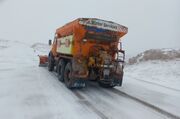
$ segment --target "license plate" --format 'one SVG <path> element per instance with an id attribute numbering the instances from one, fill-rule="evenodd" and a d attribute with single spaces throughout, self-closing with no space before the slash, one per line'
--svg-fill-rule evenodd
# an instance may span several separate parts
<path id="1" fill-rule="evenodd" d="M 103 70 L 104 75 L 108 75 L 109 77 L 110 71 L 109 69 L 104 69 L 104 72 Z"/>

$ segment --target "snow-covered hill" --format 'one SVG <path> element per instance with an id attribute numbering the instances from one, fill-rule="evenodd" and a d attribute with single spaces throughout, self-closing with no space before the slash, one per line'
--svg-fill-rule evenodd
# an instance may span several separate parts
<path id="1" fill-rule="evenodd" d="M 163 109 L 175 114 L 179 114 L 178 110 L 180 109 L 180 103 L 177 101 L 180 100 L 180 50 L 178 49 L 151 49 L 139 54 L 138 55 L 134 57 L 129 59 L 129 61 L 125 67 L 125 71 L 124 69 L 125 74 L 124 78 L 123 89 L 126 93 L 128 93 L 145 100 L 150 103 L 162 108 Z"/>
<path id="2" fill-rule="evenodd" d="M 171 88 L 180 90 L 180 60 L 176 59 L 177 60 L 163 61 L 152 61 L 142 62 L 137 64 L 131 65 L 126 66 L 125 71 L 126 75 L 127 75 L 135 79 L 145 81 L 151 82 L 157 84 Z"/>
<path id="3" fill-rule="evenodd" d="M 170 49 L 151 49 L 141 53 L 136 56 L 129 59 L 128 64 L 133 64 L 145 61 L 152 61 L 156 60 L 165 61 L 172 60 L 180 58 L 180 49 L 172 49 L 168 48 Z"/>
<path id="4" fill-rule="evenodd" d="M 7 40 L 0 39 L 0 50 L 2 50 L 8 48 L 10 45 L 9 41 Z"/>
<path id="5" fill-rule="evenodd" d="M 135 79 L 140 80 L 146 81 L 154 83 L 168 87 L 180 90 L 180 49 L 151 49 L 139 54 L 138 55 L 134 57 L 129 59 L 129 61 L 128 65 L 126 65 L 125 71 L 126 75 L 127 75 Z"/>
<path id="6" fill-rule="evenodd" d="M 30 47 L 34 49 L 34 53 L 35 51 L 37 55 L 47 55 L 48 54 L 50 50 L 50 46 L 48 44 L 40 43 L 35 43 Z"/>

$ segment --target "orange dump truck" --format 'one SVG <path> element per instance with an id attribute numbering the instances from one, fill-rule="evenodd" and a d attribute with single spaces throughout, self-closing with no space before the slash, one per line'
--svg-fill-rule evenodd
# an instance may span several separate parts
<path id="1" fill-rule="evenodd" d="M 85 87 L 86 81 L 91 80 L 97 81 L 100 85 L 108 87 L 120 86 L 122 85 L 123 75 L 124 60 L 125 54 L 123 49 L 122 51 L 121 39 L 119 39 L 128 32 L 128 28 L 113 22 L 94 18 L 79 18 L 57 29 L 55 35 L 51 50 L 47 58 L 48 64 L 48 71 L 56 71 L 58 75 L 58 79 L 63 82 L 68 88 L 79 87 Z M 44 60 L 44 57 L 40 58 L 40 59 Z"/>

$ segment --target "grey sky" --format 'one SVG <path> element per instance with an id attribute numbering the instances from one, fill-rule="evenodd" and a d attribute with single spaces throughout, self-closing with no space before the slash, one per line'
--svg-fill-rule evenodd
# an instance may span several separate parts
<path id="1" fill-rule="evenodd" d="M 180 0 L 115 0 L 53 0 L 4 0 L 3 4 L 0 4 L 0 38 L 11 40 L 19 40 L 31 44 L 35 42 L 42 42 L 47 43 L 49 38 L 53 38 L 54 32 L 57 28 L 63 25 L 68 22 L 80 17 L 94 17 L 103 19 L 113 21 L 126 26 L 129 28 L 129 32 L 123 39 L 123 44 L 126 51 L 128 55 L 133 55 L 139 52 L 147 49 L 156 48 L 180 48 Z"/>

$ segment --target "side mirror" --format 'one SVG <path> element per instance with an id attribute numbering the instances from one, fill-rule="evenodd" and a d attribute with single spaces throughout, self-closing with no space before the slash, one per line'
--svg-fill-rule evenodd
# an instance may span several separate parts
<path id="1" fill-rule="evenodd" d="M 49 46 L 52 45 L 52 41 L 53 40 L 49 39 Z"/>

